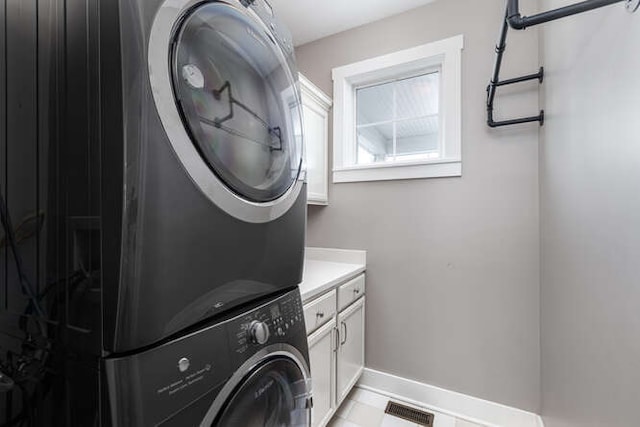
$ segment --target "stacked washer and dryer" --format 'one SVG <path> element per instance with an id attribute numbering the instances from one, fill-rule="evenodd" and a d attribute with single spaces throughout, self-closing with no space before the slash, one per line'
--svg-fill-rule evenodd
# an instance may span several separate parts
<path id="1" fill-rule="evenodd" d="M 112 351 L 104 360 L 113 425 L 220 426 L 304 426 L 308 424 L 311 399 L 307 344 L 299 290 L 303 262 L 306 202 L 302 155 L 301 109 L 291 39 L 265 1 L 254 1 L 130 0 L 120 2 L 120 32 L 125 114 L 125 143 L 137 143 L 131 183 L 135 197 L 127 197 L 123 207 L 126 227 L 122 241 L 120 290 L 113 325 Z M 128 225 L 126 214 L 136 211 Z"/>
<path id="2" fill-rule="evenodd" d="M 43 393 L 54 401 L 46 422 L 55 425 L 280 427 L 309 425 L 311 402 L 308 350 L 298 284 L 302 276 L 306 219 L 306 189 L 302 150 L 301 104 L 291 38 L 265 0 L 183 0 L 53 1 L 40 3 L 39 25 L 46 25 L 47 37 L 40 46 L 40 74 L 51 87 L 39 102 L 47 111 L 49 139 L 38 164 L 45 223 L 40 242 L 46 306 L 52 378 Z"/>

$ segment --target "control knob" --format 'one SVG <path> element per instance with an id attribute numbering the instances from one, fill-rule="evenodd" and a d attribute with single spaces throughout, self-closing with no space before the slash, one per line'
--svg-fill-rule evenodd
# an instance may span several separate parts
<path id="1" fill-rule="evenodd" d="M 249 335 L 252 342 L 260 345 L 264 344 L 268 341 L 270 334 L 268 326 L 265 322 L 254 320 L 249 327 Z"/>

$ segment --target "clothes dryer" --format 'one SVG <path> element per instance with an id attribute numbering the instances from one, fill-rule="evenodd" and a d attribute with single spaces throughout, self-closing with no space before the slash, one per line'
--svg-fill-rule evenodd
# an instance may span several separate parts
<path id="1" fill-rule="evenodd" d="M 107 260 L 110 271 L 117 272 L 118 292 L 109 299 L 105 343 L 110 351 L 121 352 L 146 346 L 249 301 L 296 286 L 301 281 L 306 217 L 306 186 L 304 182 L 300 95 L 290 36 L 266 1 L 130 0 L 120 2 L 117 24 L 111 29 L 117 36 L 121 73 L 112 91 L 123 96 L 113 114 L 122 116 L 108 158 L 117 162 L 113 172 L 121 170 L 123 182 L 108 186 L 116 205 L 109 210 L 111 230 L 104 229 L 106 243 L 115 249 Z"/>

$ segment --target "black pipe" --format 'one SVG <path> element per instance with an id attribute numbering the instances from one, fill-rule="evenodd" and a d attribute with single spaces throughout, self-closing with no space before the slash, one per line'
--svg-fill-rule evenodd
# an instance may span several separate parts
<path id="1" fill-rule="evenodd" d="M 493 128 L 511 125 L 521 124 L 533 122 L 539 122 L 541 127 L 544 123 L 544 112 L 545 111 L 541 110 L 539 115 L 516 119 L 505 120 L 501 121 L 493 121 L 493 115 L 491 111 L 488 112 L 488 118 L 487 123 L 489 127 Z"/>
<path id="2" fill-rule="evenodd" d="M 507 20 L 509 15 L 509 8 L 507 7 L 500 34 L 498 43 L 495 48 L 496 54 L 496 58 L 493 70 L 493 75 L 487 90 L 487 125 L 493 128 L 503 126 L 534 122 L 539 122 L 542 126 L 544 122 L 544 112 L 542 111 L 536 116 L 500 121 L 494 121 L 493 117 L 494 103 L 497 87 L 537 79 L 542 83 L 545 70 L 541 67 L 538 73 L 528 75 L 501 81 L 499 77 L 502 63 L 503 55 L 506 49 L 506 40 L 509 27 Z"/>
<path id="3" fill-rule="evenodd" d="M 488 93 L 487 106 L 493 109 L 493 103 L 495 96 L 496 86 L 499 81 L 499 74 L 500 72 L 503 54 L 506 48 L 506 39 L 508 30 L 507 17 L 505 16 L 498 43 L 495 48 L 496 54 L 496 59 L 494 64 L 493 75 L 488 89 Z"/>
<path id="4" fill-rule="evenodd" d="M 539 72 L 520 77 L 504 80 L 499 81 L 494 85 L 498 87 L 500 86 L 513 84 L 531 80 L 538 80 L 540 84 L 543 82 L 544 74 L 544 68 L 540 66 Z"/>
<path id="5" fill-rule="evenodd" d="M 588 0 L 549 11 L 544 12 L 528 17 L 521 16 L 519 9 L 519 0 L 508 0 L 506 9 L 505 18 L 502 25 L 499 41 L 496 47 L 496 57 L 491 81 L 487 89 L 487 123 L 490 128 L 538 121 L 542 127 L 544 120 L 544 111 L 540 111 L 540 115 L 522 118 L 494 122 L 493 114 L 496 91 L 498 87 L 537 79 L 542 84 L 545 70 L 541 67 L 538 73 L 500 81 L 499 76 L 503 57 L 506 47 L 506 40 L 509 27 L 518 30 L 543 23 L 621 2 L 626 0 Z"/>
<path id="6" fill-rule="evenodd" d="M 606 6 L 621 2 L 626 0 L 588 0 L 549 11 L 539 13 L 529 17 L 522 17 L 519 11 L 519 0 L 509 0 L 507 10 L 507 20 L 509 24 L 513 29 L 520 30 L 533 26 L 565 17 L 581 13 Z"/>

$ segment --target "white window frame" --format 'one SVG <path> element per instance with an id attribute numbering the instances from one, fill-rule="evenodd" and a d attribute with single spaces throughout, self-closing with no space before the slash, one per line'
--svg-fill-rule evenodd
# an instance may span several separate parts
<path id="1" fill-rule="evenodd" d="M 461 139 L 461 87 L 463 35 L 458 35 L 453 37 L 332 69 L 334 85 L 333 138 L 333 183 L 422 178 L 462 176 Z M 440 70 L 440 127 L 441 154 L 440 158 L 431 160 L 386 162 L 376 164 L 356 165 L 355 156 L 357 148 L 356 125 L 356 89 L 400 78 L 433 72 L 434 68 Z"/>

